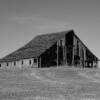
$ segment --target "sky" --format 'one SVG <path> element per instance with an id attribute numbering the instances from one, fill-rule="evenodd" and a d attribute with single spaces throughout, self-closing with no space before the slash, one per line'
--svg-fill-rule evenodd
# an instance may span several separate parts
<path id="1" fill-rule="evenodd" d="M 100 0 L 0 0 L 0 58 L 1 58 L 14 51 L 24 45 L 35 37 L 36 35 L 41 34 L 49 33 L 54 32 L 64 31 L 68 30 L 73 29 L 79 38 L 83 41 L 85 45 L 87 45 L 90 50 L 99 58 L 100 58 L 100 49 L 99 45 L 100 41 Z"/>

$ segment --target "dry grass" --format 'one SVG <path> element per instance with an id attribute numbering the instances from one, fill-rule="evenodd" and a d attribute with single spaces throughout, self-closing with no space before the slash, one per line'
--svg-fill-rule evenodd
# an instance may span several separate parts
<path id="1" fill-rule="evenodd" d="M 88 69 L 70 68 L 66 68 L 66 65 L 65 67 L 53 68 L 47 68 L 40 69 L 35 68 L 31 69 L 29 68 L 28 70 L 27 68 L 23 69 L 13 68 L 15 69 L 0 69 L 0 100 L 100 100 L 100 78 L 99 76 L 100 70 L 94 69 Z"/>

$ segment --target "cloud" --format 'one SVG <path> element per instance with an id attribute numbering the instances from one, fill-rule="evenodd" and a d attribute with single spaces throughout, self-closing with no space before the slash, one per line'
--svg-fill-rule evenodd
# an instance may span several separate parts
<path id="1" fill-rule="evenodd" d="M 48 23 L 48 22 L 53 20 L 45 17 L 43 17 L 39 15 L 27 15 L 25 16 L 12 16 L 10 19 L 10 20 L 20 24 L 28 23 L 32 22 L 30 23 L 35 22 L 42 24 L 43 23 Z"/>
<path id="2" fill-rule="evenodd" d="M 28 25 L 31 24 L 33 28 L 34 27 L 37 31 L 44 32 L 53 32 L 57 31 L 68 30 L 73 28 L 73 24 L 68 22 L 69 21 L 65 22 L 60 20 L 60 21 L 56 19 L 44 18 L 46 17 L 39 16 L 33 15 L 35 16 L 20 16 L 22 17 L 16 16 L 14 16 L 10 19 L 13 21 L 19 24 L 24 24 Z"/>
<path id="3" fill-rule="evenodd" d="M 37 20 L 37 18 L 32 16 L 23 16 L 21 17 L 17 16 L 13 16 L 12 15 L 11 20 L 17 22 L 15 23 L 22 24 L 27 23 Z"/>

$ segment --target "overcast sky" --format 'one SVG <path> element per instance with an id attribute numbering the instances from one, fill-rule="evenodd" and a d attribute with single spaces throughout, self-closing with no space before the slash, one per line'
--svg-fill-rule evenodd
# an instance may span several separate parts
<path id="1" fill-rule="evenodd" d="M 100 58 L 100 46 L 99 48 L 100 40 L 100 0 L 0 0 L 0 57 L 2 57 L 6 55 L 19 48 L 25 44 L 33 38 L 38 34 L 42 34 L 50 32 L 56 32 L 65 30 L 74 29 L 75 32 L 79 37 L 88 47 L 96 56 Z"/>

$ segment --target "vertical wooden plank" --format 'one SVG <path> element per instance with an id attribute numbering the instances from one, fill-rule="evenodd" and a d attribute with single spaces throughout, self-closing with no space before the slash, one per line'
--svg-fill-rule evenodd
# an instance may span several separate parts
<path id="1" fill-rule="evenodd" d="M 37 57 L 37 65 L 39 69 L 41 66 L 40 61 L 40 57 Z"/>
<path id="2" fill-rule="evenodd" d="M 67 53 L 66 40 L 66 36 L 65 34 L 64 43 L 64 64 L 67 65 Z"/>
<path id="3" fill-rule="evenodd" d="M 37 56 L 36 58 L 37 60 L 36 67 L 39 67 L 39 60 Z"/>
<path id="4" fill-rule="evenodd" d="M 66 43 L 64 47 L 64 51 L 65 55 L 64 53 L 64 60 L 66 66 L 67 63 L 67 52 Z"/>
<path id="5" fill-rule="evenodd" d="M 67 65 L 67 48 L 65 44 L 64 51 L 64 64 Z"/>
<path id="6" fill-rule="evenodd" d="M 87 60 L 86 55 L 86 48 L 84 46 L 84 67 L 86 67 L 86 58 Z"/>
<path id="7" fill-rule="evenodd" d="M 57 68 L 59 64 L 59 53 L 58 42 L 60 41 L 57 41 Z"/>
<path id="8" fill-rule="evenodd" d="M 75 44 L 74 38 L 74 34 L 73 36 L 73 40 L 72 51 L 72 65 L 74 65 L 74 51 L 75 53 L 74 48 L 74 42 Z"/>
<path id="9" fill-rule="evenodd" d="M 41 57 L 39 58 L 40 60 L 40 69 L 41 67 Z"/>
<path id="10" fill-rule="evenodd" d="M 63 65 L 65 65 L 65 43 L 63 46 Z M 63 41 L 64 43 L 64 40 Z"/>
<path id="11" fill-rule="evenodd" d="M 65 65 L 65 39 L 63 37 L 63 41 L 62 43 L 63 45 L 62 44 L 63 52 L 63 65 Z"/>
<path id="12" fill-rule="evenodd" d="M 80 51 L 79 49 L 80 53 L 80 65 L 79 63 L 80 67 L 83 67 L 83 59 L 82 55 L 83 51 L 81 50 L 83 50 L 81 40 L 80 43 L 80 47 L 79 45 Z"/>

